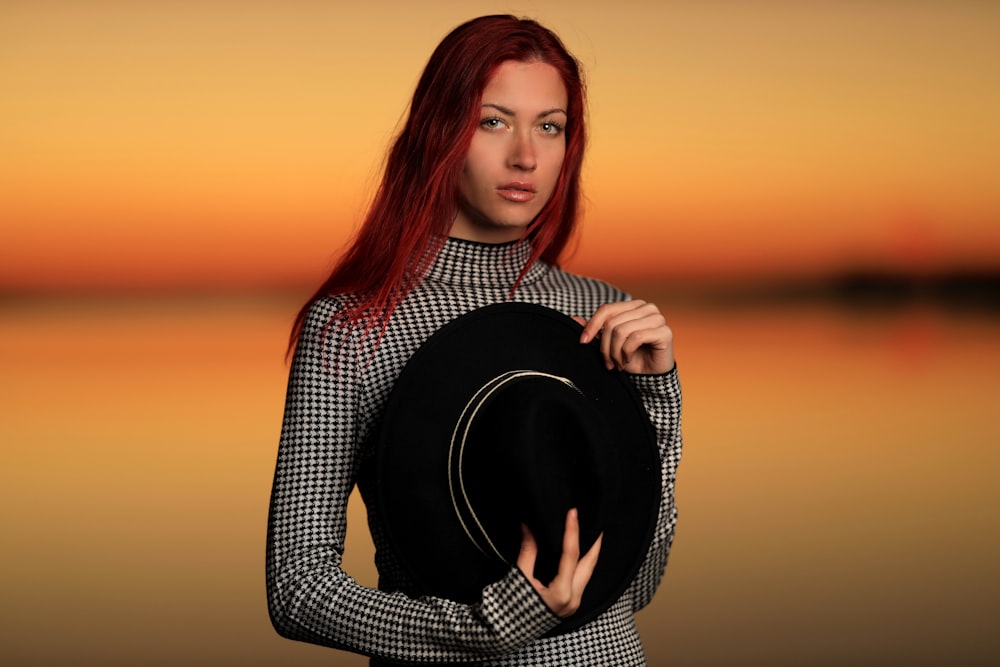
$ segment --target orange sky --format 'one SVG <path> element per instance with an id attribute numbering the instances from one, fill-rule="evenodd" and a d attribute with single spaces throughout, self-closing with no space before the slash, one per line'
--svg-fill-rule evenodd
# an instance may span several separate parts
<path id="1" fill-rule="evenodd" d="M 425 59 L 448 29 L 474 15 L 504 11 L 535 17 L 558 32 L 585 65 L 590 85 L 591 145 L 585 175 L 588 201 L 582 245 L 570 266 L 585 273 L 708 277 L 822 270 L 860 261 L 890 263 L 920 269 L 965 263 L 995 266 L 1000 255 L 1000 135 L 995 126 L 1000 114 L 1000 4 L 971 1 L 910 2 L 758 1 L 617 2 L 613 13 L 597 2 L 434 2 L 423 8 L 400 2 L 338 3 L 310 0 L 167 2 L 18 0 L 0 4 L 0 75 L 5 83 L 0 159 L 0 212 L 3 228 L 0 288 L 313 284 L 356 221 Z"/>

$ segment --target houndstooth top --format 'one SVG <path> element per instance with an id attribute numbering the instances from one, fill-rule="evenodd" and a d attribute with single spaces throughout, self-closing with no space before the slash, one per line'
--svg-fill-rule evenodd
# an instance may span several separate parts
<path id="1" fill-rule="evenodd" d="M 662 463 L 663 495 L 652 545 L 634 581 L 618 601 L 598 618 L 570 633 L 543 638 L 559 622 L 516 566 L 501 580 L 483 589 L 481 602 L 471 606 L 438 598 L 407 595 L 415 588 L 387 543 L 367 474 L 372 453 L 371 441 L 394 381 L 419 345 L 443 324 L 473 309 L 512 298 L 510 290 L 530 254 L 526 244 L 491 245 L 448 239 L 425 279 L 396 309 L 380 343 L 329 325 L 341 302 L 336 296 L 316 301 L 307 318 L 291 368 L 269 515 L 266 570 L 269 610 L 274 627 L 283 636 L 372 656 L 372 665 L 396 663 L 502 665 L 508 666 L 643 665 L 644 657 L 632 614 L 650 601 L 663 575 L 675 527 L 674 480 L 681 453 L 680 413 L 681 397 L 676 370 L 658 376 L 632 376 L 657 433 Z M 629 298 L 606 283 L 577 276 L 536 261 L 513 295 L 513 300 L 536 303 L 587 319 L 603 303 Z M 341 569 L 348 497 L 357 482 L 366 502 L 379 575 L 379 590 L 361 586 Z"/>

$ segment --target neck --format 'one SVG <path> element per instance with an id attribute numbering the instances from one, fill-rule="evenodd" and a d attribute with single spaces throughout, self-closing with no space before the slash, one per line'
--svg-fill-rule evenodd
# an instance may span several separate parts
<path id="1" fill-rule="evenodd" d="M 521 274 L 530 259 L 532 247 L 528 241 L 515 241 L 503 243 L 488 243 L 452 237 L 448 237 L 425 278 L 430 281 L 458 285 L 500 288 L 511 290 L 520 277 L 523 282 L 534 282 L 548 271 L 548 265 L 542 262 L 535 262 L 522 278 Z"/>

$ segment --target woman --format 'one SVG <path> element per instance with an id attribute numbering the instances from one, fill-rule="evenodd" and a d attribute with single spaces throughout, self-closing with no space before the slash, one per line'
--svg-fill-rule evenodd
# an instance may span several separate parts
<path id="1" fill-rule="evenodd" d="M 373 663 L 470 663 L 490 665 L 628 665 L 645 663 L 632 614 L 649 602 L 663 574 L 676 520 L 672 487 L 680 454 L 680 391 L 674 363 L 671 332 L 655 305 L 633 300 L 608 284 L 566 273 L 556 266 L 576 224 L 585 133 L 583 85 L 577 63 L 554 34 L 532 21 L 492 15 L 467 22 L 448 34 L 432 55 L 417 86 L 407 121 L 388 154 L 384 176 L 362 227 L 329 278 L 302 309 L 293 331 L 294 355 L 271 503 L 267 556 L 268 601 L 273 625 L 282 636 L 370 655 Z M 535 543 L 527 532 L 516 564 L 503 579 L 485 588 L 476 604 L 407 595 L 410 581 L 387 542 L 377 509 L 369 501 L 372 440 L 389 392 L 408 359 L 426 338 L 445 323 L 478 307 L 509 300 L 537 303 L 566 313 L 584 324 L 581 343 L 598 339 L 607 366 L 629 374 L 657 432 L 664 492 L 652 545 L 633 583 L 621 598 L 596 620 L 566 634 L 546 635 L 576 610 L 599 555 L 599 541 L 586 555 L 578 553 L 576 516 L 568 513 L 559 571 L 551 582 L 534 578 Z M 341 569 L 348 497 L 357 482 L 367 503 L 380 580 L 378 590 L 360 586 Z"/>

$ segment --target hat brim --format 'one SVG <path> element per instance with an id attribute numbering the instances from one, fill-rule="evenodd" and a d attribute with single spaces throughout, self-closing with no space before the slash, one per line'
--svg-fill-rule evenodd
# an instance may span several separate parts
<path id="1" fill-rule="evenodd" d="M 511 565 L 485 555 L 469 539 L 456 515 L 448 487 L 449 451 L 453 430 L 470 396 L 492 379 L 510 370 L 535 370 L 567 378 L 594 403 L 615 436 L 612 448 L 622 478 L 606 515 L 613 518 L 601 528 L 604 534 L 598 563 L 583 596 L 580 609 L 549 634 L 565 633 L 593 619 L 620 598 L 647 555 L 657 517 L 661 488 L 656 437 L 635 387 L 619 372 L 606 370 L 597 344 L 579 344 L 581 325 L 557 311 L 534 304 L 512 302 L 486 306 L 453 320 L 435 332 L 407 362 L 386 405 L 376 452 L 375 475 L 377 509 L 392 549 L 418 588 L 417 592 L 469 603 L 479 601 L 483 587 L 503 577 Z"/>

